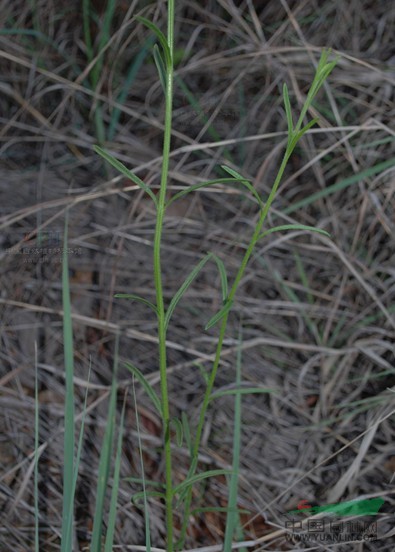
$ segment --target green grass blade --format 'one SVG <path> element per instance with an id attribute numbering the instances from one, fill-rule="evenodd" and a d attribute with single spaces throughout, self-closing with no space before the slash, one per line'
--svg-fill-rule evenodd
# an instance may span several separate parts
<path id="1" fill-rule="evenodd" d="M 232 176 L 233 176 L 235 181 L 239 182 L 245 186 L 251 193 L 257 201 L 261 208 L 263 208 L 263 204 L 261 199 L 258 193 L 252 185 L 251 182 L 244 177 L 239 173 L 233 169 L 225 165 L 221 165 L 221 168 L 226 172 Z"/>
<path id="2" fill-rule="evenodd" d="M 181 483 L 173 488 L 174 495 L 178 494 L 186 488 L 191 486 L 198 482 L 208 478 L 223 475 L 228 475 L 232 474 L 232 470 L 220 469 L 216 469 L 214 470 L 208 470 L 205 472 L 197 474 L 191 477 L 186 479 Z"/>
<path id="3" fill-rule="evenodd" d="M 239 389 L 236 390 L 234 408 L 233 448 L 232 459 L 232 473 L 230 479 L 228 506 L 229 509 L 227 514 L 226 525 L 224 540 L 224 552 L 231 552 L 232 548 L 232 541 L 237 526 L 238 516 L 237 509 L 238 483 L 240 463 L 241 429 L 241 395 L 240 391 L 241 379 L 241 367 L 242 337 L 240 328 L 239 335 L 239 341 L 237 350 L 236 369 L 236 385 Z"/>
<path id="4" fill-rule="evenodd" d="M 146 489 L 144 464 L 143 460 L 141 439 L 140 430 L 139 419 L 135 389 L 134 374 L 132 380 L 133 391 L 134 405 L 135 411 L 138 440 L 139 453 L 141 470 L 142 476 L 142 480 L 143 490 L 142 495 L 144 502 L 145 531 L 145 537 L 146 551 L 149 552 L 151 551 L 151 541 L 149 515 L 149 511 L 147 497 L 148 493 Z M 153 491 L 150 494 L 152 493 L 163 498 L 166 496 L 162 493 Z M 136 494 L 131 500 L 135 503 Z"/>
<path id="5" fill-rule="evenodd" d="M 190 193 L 199 189 L 204 188 L 216 184 L 220 184 L 224 183 L 235 184 L 235 178 L 219 178 L 212 180 L 198 183 L 191 186 L 186 189 L 182 190 L 174 195 L 166 204 L 166 208 L 167 207 L 180 198 Z M 248 182 L 245 178 L 242 183 Z"/>
<path id="6" fill-rule="evenodd" d="M 142 498 L 143 500 L 144 510 L 146 505 L 145 499 L 150 497 L 155 498 L 165 499 L 165 493 L 157 491 L 152 491 L 144 490 L 136 493 L 132 496 L 131 500 L 134 506 L 140 509 L 143 508 L 139 502 Z M 146 535 L 150 535 L 149 524 L 147 526 L 147 514 L 146 516 Z M 148 513 L 148 507 L 146 511 Z"/>
<path id="7" fill-rule="evenodd" d="M 116 1 L 114 0 L 107 0 L 106 6 L 103 23 L 102 22 L 100 33 L 100 37 L 98 49 L 98 52 L 101 52 L 105 47 L 111 38 L 110 29 L 115 9 Z M 103 55 L 100 55 L 99 59 L 92 70 L 92 81 L 94 88 L 95 88 L 99 80 L 103 65 Z"/>
<path id="8" fill-rule="evenodd" d="M 309 231 L 323 235 L 330 238 L 330 234 L 324 230 L 311 226 L 299 224 L 289 224 L 285 225 L 282 225 L 274 227 L 266 231 L 259 235 L 258 240 L 276 232 L 291 230 L 296 230 Z"/>
<path id="9" fill-rule="evenodd" d="M 128 294 L 118 293 L 113 296 L 116 298 L 123 298 L 137 301 L 142 303 L 150 307 L 158 316 L 158 311 L 156 306 L 151 302 L 140 296 L 133 294 Z"/>
<path id="10" fill-rule="evenodd" d="M 222 295 L 222 299 L 224 303 L 227 299 L 229 291 L 228 290 L 228 282 L 226 270 L 225 266 L 223 262 L 217 255 L 213 254 L 213 257 L 217 265 L 220 275 L 221 285 Z"/>
<path id="11" fill-rule="evenodd" d="M 161 55 L 158 47 L 156 43 L 153 48 L 153 56 L 158 72 L 159 77 L 162 87 L 164 93 L 166 93 L 166 71 L 164 62 Z"/>
<path id="12" fill-rule="evenodd" d="M 94 56 L 91 36 L 90 27 L 90 0 L 82 0 L 83 24 L 84 41 L 87 53 L 87 57 L 89 62 L 93 60 Z"/>
<path id="13" fill-rule="evenodd" d="M 39 411 L 38 388 L 38 361 L 37 340 L 34 344 L 35 350 L 35 454 L 34 477 L 34 503 L 35 525 L 35 535 L 34 539 L 35 543 L 35 552 L 39 552 L 39 508 L 38 481 L 39 443 Z"/>
<path id="14" fill-rule="evenodd" d="M 153 23 L 144 17 L 139 16 L 135 18 L 147 27 L 154 32 L 160 43 L 162 47 L 164 55 L 164 60 L 167 68 L 171 66 L 171 54 L 168 42 L 165 36 L 159 28 Z"/>
<path id="15" fill-rule="evenodd" d="M 233 305 L 233 301 L 227 301 L 225 305 L 209 320 L 205 327 L 205 331 L 209 329 L 215 325 L 229 312 Z"/>
<path id="16" fill-rule="evenodd" d="M 173 417 L 170 422 L 175 427 L 176 433 L 176 441 L 178 446 L 181 447 L 183 443 L 183 427 L 182 423 L 177 417 Z"/>
<path id="17" fill-rule="evenodd" d="M 124 425 L 124 421 L 126 401 L 126 392 L 125 394 L 119 427 L 118 440 L 116 450 L 116 455 L 114 467 L 113 483 L 111 495 L 110 507 L 109 511 L 107 529 L 104 552 L 112 552 L 113 548 L 114 537 L 116 520 L 117 502 L 119 490 L 120 476 L 122 453 L 122 446 Z"/>
<path id="18" fill-rule="evenodd" d="M 102 530 L 104 514 L 104 505 L 110 470 L 113 441 L 114 430 L 116 422 L 117 379 L 118 363 L 119 334 L 116 336 L 114 364 L 107 420 L 107 423 L 103 440 L 99 464 L 98 477 L 94 518 L 93 522 L 92 537 L 90 548 L 90 552 L 101 552 L 102 548 Z"/>
<path id="19" fill-rule="evenodd" d="M 189 423 L 188 418 L 184 411 L 182 411 L 181 416 L 181 420 L 183 429 L 183 433 L 188 450 L 192 453 L 192 442 Z"/>
<path id="20" fill-rule="evenodd" d="M 284 82 L 283 89 L 283 96 L 286 113 L 287 122 L 288 128 L 288 136 L 291 137 L 293 133 L 293 123 L 292 112 L 289 97 L 287 85 Z"/>
<path id="21" fill-rule="evenodd" d="M 87 386 L 85 394 L 80 431 L 79 436 L 77 448 L 77 452 L 75 464 L 74 471 L 73 483 L 71 492 L 72 498 L 70 508 L 70 516 L 72 515 L 73 507 L 78 476 L 82 449 L 84 430 L 86 415 L 87 407 L 88 391 L 89 387 Z M 88 384 L 89 384 L 91 372 L 91 362 L 89 366 L 88 379 Z"/>
<path id="22" fill-rule="evenodd" d="M 202 269 L 207 262 L 212 256 L 212 253 L 208 253 L 198 264 L 191 272 L 187 277 L 181 286 L 172 299 L 168 308 L 166 312 L 165 319 L 165 328 L 167 329 L 171 317 L 178 303 L 184 294 L 198 274 Z"/>
<path id="23" fill-rule="evenodd" d="M 307 298 L 310 305 L 314 305 L 314 299 L 313 295 L 310 290 L 310 284 L 305 270 L 300 256 L 296 251 L 294 254 L 296 265 L 302 284 L 307 295 Z"/>
<path id="24" fill-rule="evenodd" d="M 62 279 L 63 326 L 64 353 L 65 363 L 65 396 L 64 417 L 65 421 L 64 438 L 64 457 L 63 480 L 63 508 L 62 521 L 61 552 L 69 552 L 73 548 L 72 544 L 73 528 L 73 502 L 72 491 L 74 475 L 74 388 L 73 380 L 74 376 L 74 370 L 73 355 L 74 357 L 70 293 L 68 267 L 68 211 L 66 211 L 63 248 Z"/>
<path id="25" fill-rule="evenodd" d="M 100 147 L 94 144 L 93 149 L 97 153 L 121 173 L 133 182 L 142 189 L 149 195 L 157 206 L 157 200 L 155 195 L 149 187 L 136 175 L 131 171 L 124 165 L 113 156 L 108 153 Z"/>
<path id="26" fill-rule="evenodd" d="M 165 484 L 161 482 L 152 480 L 148 480 L 144 477 L 145 487 L 150 486 L 164 489 Z M 143 484 L 143 478 L 133 477 L 125 477 L 124 476 L 123 481 L 127 481 L 133 483 Z"/>
<path id="27" fill-rule="evenodd" d="M 130 363 L 125 363 L 125 365 L 132 374 L 140 382 L 156 409 L 159 414 L 162 415 L 162 408 L 160 400 L 154 389 L 139 369 Z"/>

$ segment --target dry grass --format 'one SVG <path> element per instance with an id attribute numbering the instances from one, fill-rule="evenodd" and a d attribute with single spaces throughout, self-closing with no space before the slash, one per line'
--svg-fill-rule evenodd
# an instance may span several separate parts
<path id="1" fill-rule="evenodd" d="M 257 251 L 238 296 L 236 309 L 243 322 L 243 382 L 275 388 L 278 394 L 248 396 L 243 401 L 243 439 L 239 506 L 251 512 L 242 519 L 248 550 L 300 550 L 307 546 L 285 540 L 285 513 L 303 499 L 320 504 L 361 497 L 383 496 L 386 502 L 377 518 L 379 542 L 344 545 L 344 550 L 393 550 L 395 373 L 394 366 L 395 246 L 394 121 L 395 60 L 392 49 L 395 10 L 385 2 L 262 2 L 221 0 L 199 3 L 178 1 L 177 40 L 183 54 L 176 73 L 199 104 L 205 118 L 192 106 L 181 84 L 176 87 L 171 189 L 175 190 L 212 176 L 220 162 L 232 163 L 264 195 L 268 193 L 284 142 L 286 123 L 281 97 L 281 85 L 287 81 L 295 105 L 302 102 L 320 47 L 329 45 L 341 58 L 316 106 L 322 128 L 311 131 L 293 157 L 270 220 L 314 224 L 330 232 L 333 240 L 300 233 L 274 234 Z M 141 304 L 112 299 L 115 292 L 132 292 L 152 297 L 152 245 L 155 217 L 137 189 L 105 167 L 92 148 L 96 141 L 94 111 L 100 107 L 107 138 L 105 145 L 154 188 L 159 182 L 163 100 L 154 65 L 147 54 L 127 90 L 125 80 L 149 36 L 131 17 L 145 5 L 145 14 L 160 23 L 164 13 L 164 2 L 117 2 L 112 38 L 104 55 L 104 70 L 95 90 L 90 89 L 79 2 L 1 2 L 0 87 L 1 366 L 0 529 L 1 550 L 33 551 L 34 348 L 37 341 L 40 388 L 40 551 L 58 551 L 61 509 L 63 360 L 61 321 L 61 266 L 57 252 L 17 254 L 9 248 L 38 247 L 34 231 L 41 228 L 42 246 L 60 247 L 65 208 L 71 205 L 70 256 L 75 330 L 76 404 L 80 413 L 90 362 L 92 371 L 82 472 L 77 491 L 77 526 L 80 550 L 89 542 L 98 460 L 107 407 L 115 333 L 121 329 L 121 359 L 134 361 L 154 384 L 158 382 L 154 317 Z M 166 291 L 170 299 L 190 267 L 209 249 L 219 254 L 233 276 L 257 215 L 254 205 L 236 190 L 216 188 L 174 205 L 165 225 Z M 216 267 L 208 265 L 178 308 L 169 335 L 170 388 L 173 412 L 197 416 L 204 382 L 197 364 L 208 367 L 214 351 L 216 329 L 204 332 L 204 325 L 221 303 Z M 216 400 L 209 413 L 201 462 L 210 467 L 229 467 L 232 444 L 232 396 Z M 144 542 L 142 512 L 130 502 L 137 487 L 125 481 L 121 486 L 115 550 L 138 550 Z M 141 388 L 137 392 L 147 478 L 162 478 L 161 427 Z M 221 551 L 225 513 L 197 514 L 191 524 L 188 547 Z M 121 475 L 140 475 L 133 401 L 129 401 Z M 226 344 L 217 386 L 222 389 L 234 382 L 238 324 L 235 316 Z M 196 506 L 226 506 L 226 481 L 218 478 L 194 497 Z M 163 505 L 152 500 L 152 545 L 163 548 Z M 177 451 L 177 478 L 185 477 L 187 449 Z M 343 550 L 342 546 L 317 544 L 314 550 Z M 121 370 L 121 388 L 131 386 L 127 371 Z M 99 27 L 92 25 L 97 40 Z"/>

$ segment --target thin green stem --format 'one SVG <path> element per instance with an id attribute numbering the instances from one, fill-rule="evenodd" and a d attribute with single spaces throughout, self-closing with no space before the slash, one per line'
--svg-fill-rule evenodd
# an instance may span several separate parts
<path id="1" fill-rule="evenodd" d="M 173 497 L 171 445 L 170 436 L 170 420 L 167 375 L 166 331 L 161 262 L 161 244 L 169 166 L 169 160 L 171 140 L 172 118 L 173 72 L 174 13 L 174 0 L 168 0 L 168 43 L 170 51 L 170 62 L 166 68 L 166 100 L 165 123 L 163 150 L 163 160 L 161 176 L 161 183 L 158 202 L 154 243 L 154 277 L 156 293 L 156 305 L 158 312 L 159 365 L 162 406 L 162 415 L 164 427 L 165 482 L 166 486 L 166 514 L 167 548 L 168 552 L 173 552 Z"/>
<path id="2" fill-rule="evenodd" d="M 193 446 L 191 466 L 188 477 L 192 477 L 196 471 L 198 454 L 206 415 L 217 374 L 222 352 L 224 338 L 226 334 L 229 312 L 222 319 L 213 366 L 208 380 L 202 404 L 200 410 L 197 428 Z M 228 301 L 233 301 L 249 260 L 253 252 L 256 243 L 259 237 L 271 205 L 274 199 L 291 153 L 291 151 L 287 148 L 268 199 L 261 212 L 260 217 L 242 261 L 228 297 Z M 179 546 L 182 546 L 185 539 L 186 531 L 189 518 L 192 495 L 192 487 L 189 488 L 186 498 L 183 523 L 179 542 Z"/>
<path id="3" fill-rule="evenodd" d="M 275 197 L 289 159 L 298 141 L 316 121 L 315 118 L 302 128 L 303 120 L 317 92 L 336 64 L 336 60 L 327 64 L 329 52 L 323 51 L 311 86 L 296 127 L 293 126 L 292 116 L 287 87 L 284 85 L 284 100 L 288 124 L 288 139 L 286 149 L 272 188 L 267 201 L 261 210 L 260 216 L 252 237 L 243 258 L 227 300 L 230 304 L 233 301 L 256 243 L 261 236 L 261 232 L 270 208 Z M 188 480 L 192 477 L 197 469 L 199 449 L 207 410 L 213 389 L 219 365 L 228 322 L 229 312 L 227 312 L 222 319 L 213 367 L 209 377 L 200 412 L 195 438 L 192 449 L 190 469 L 188 475 Z M 184 517 L 178 547 L 183 547 L 189 518 L 192 495 L 192 484 L 188 490 L 185 498 Z"/>

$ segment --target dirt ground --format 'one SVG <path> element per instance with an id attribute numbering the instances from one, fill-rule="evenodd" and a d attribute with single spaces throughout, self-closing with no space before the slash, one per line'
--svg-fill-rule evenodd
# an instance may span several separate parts
<path id="1" fill-rule="evenodd" d="M 395 551 L 394 507 L 395 481 L 394 415 L 395 409 L 395 127 L 395 6 L 385 1 L 352 0 L 348 2 L 222 0 L 201 2 L 178 0 L 177 4 L 174 119 L 169 194 L 202 180 L 224 175 L 219 165 L 228 164 L 250 179 L 263 198 L 268 196 L 286 144 L 286 120 L 281 94 L 283 83 L 287 83 L 297 119 L 322 48 L 331 47 L 339 62 L 314 104 L 310 116 L 319 115 L 319 124 L 302 140 L 291 159 L 268 220 L 268 226 L 297 222 L 329 231 L 331 239 L 304 231 L 272 234 L 259 243 L 241 285 L 230 321 L 215 390 L 229 389 L 235 385 L 237 348 L 242 348 L 242 385 L 271 388 L 271 393 L 243 395 L 239 500 L 244 550 L 279 550 Z M 65 213 L 69 208 L 69 258 L 75 352 L 75 404 L 79 420 L 88 385 L 88 413 L 76 499 L 76 550 L 87 550 L 92 527 L 99 456 L 105 427 L 113 368 L 115 335 L 120 334 L 119 412 L 128 389 L 115 550 L 145 550 L 143 511 L 130 500 L 142 487 L 124 478 L 141 477 L 136 420 L 130 375 L 123 363 L 132 361 L 156 387 L 159 381 L 155 316 L 144 304 L 113 298 L 116 293 L 135 293 L 154 301 L 152 256 L 155 215 L 139 188 L 105 164 L 92 148 L 99 142 L 155 190 L 159 189 L 164 109 L 163 95 L 151 53 L 153 37 L 133 16 L 142 13 L 165 30 L 166 2 L 117 1 L 100 67 L 95 78 L 84 34 L 81 2 L 0 0 L 0 326 L 0 551 L 34 551 L 34 461 L 35 365 L 37 369 L 40 412 L 39 486 L 40 552 L 60 551 L 62 499 L 64 371 L 61 262 Z M 232 282 L 257 220 L 257 206 L 240 187 L 217 186 L 173 204 L 164 222 L 163 261 L 166 301 L 170 301 L 185 277 L 209 250 L 224 261 Z M 205 386 L 203 373 L 211 367 L 219 328 L 203 329 L 221 305 L 220 279 L 215 263 L 208 263 L 177 307 L 168 334 L 169 389 L 173 416 L 185 412 L 195 426 Z M 354 523 L 375 522 L 373 541 L 301 541 L 293 523 L 312 521 L 305 513 L 287 514 L 302 502 L 317 505 L 378 497 L 385 501 L 377 516 L 357 518 Z M 228 491 L 224 475 L 196 487 L 187 550 L 222 551 Z M 200 469 L 230 468 L 232 460 L 234 395 L 211 401 L 200 459 Z M 162 424 L 140 385 L 135 385 L 146 479 L 163 481 Z M 161 551 L 165 536 L 163 503 L 153 497 L 150 502 L 152 545 Z M 90 31 L 94 56 L 99 52 L 107 2 L 92 0 Z M 182 481 L 188 471 L 188 447 L 174 447 L 175 480 Z"/>

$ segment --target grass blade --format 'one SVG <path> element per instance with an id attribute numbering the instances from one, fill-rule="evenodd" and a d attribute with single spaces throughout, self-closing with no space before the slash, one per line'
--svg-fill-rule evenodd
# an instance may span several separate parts
<path id="1" fill-rule="evenodd" d="M 102 542 L 102 531 L 104 512 L 104 505 L 110 470 L 111 458 L 114 431 L 116 420 L 117 383 L 116 382 L 118 366 L 119 333 L 116 337 L 115 349 L 114 364 L 110 396 L 107 423 L 103 440 L 99 464 L 97 489 L 96 494 L 96 501 L 92 533 L 92 539 L 90 547 L 90 552 L 101 552 Z"/>
<path id="2" fill-rule="evenodd" d="M 122 453 L 122 446 L 126 400 L 126 392 L 125 394 L 120 421 L 114 468 L 113 482 L 107 528 L 104 552 L 112 552 L 114 539 L 116 517 L 117 503 L 119 488 Z"/>
<path id="3" fill-rule="evenodd" d="M 158 316 L 158 311 L 156 306 L 151 302 L 142 297 L 139 296 L 134 294 L 127 294 L 119 293 L 114 295 L 115 298 L 123 298 L 137 301 L 142 303 L 150 307 Z"/>
<path id="4" fill-rule="evenodd" d="M 93 149 L 97 153 L 121 173 L 133 182 L 142 189 L 149 195 L 156 205 L 157 204 L 157 200 L 155 195 L 149 187 L 136 175 L 131 171 L 124 165 L 113 156 L 100 147 L 94 144 Z"/>
<path id="5" fill-rule="evenodd" d="M 257 201 L 261 208 L 263 208 L 263 204 L 261 199 L 258 193 L 252 185 L 251 182 L 244 177 L 239 173 L 233 169 L 225 165 L 221 165 L 222 169 L 229 174 L 234 177 L 234 180 L 241 183 L 242 184 L 248 189 Z"/>
<path id="6" fill-rule="evenodd" d="M 207 262 L 212 256 L 212 253 L 208 253 L 198 264 L 191 272 L 187 277 L 184 282 L 174 296 L 171 301 L 166 313 L 165 318 L 165 328 L 167 329 L 171 317 L 178 303 L 188 288 Z"/>
<path id="7" fill-rule="evenodd" d="M 34 342 L 35 354 L 35 454 L 34 477 L 34 503 L 35 525 L 35 552 L 39 552 L 39 520 L 38 481 L 39 441 L 39 411 L 38 388 L 38 358 L 37 341 Z"/>
<path id="8" fill-rule="evenodd" d="M 178 446 L 181 447 L 183 443 L 183 427 L 182 423 L 177 417 L 173 417 L 171 420 L 171 424 L 173 424 L 175 428 L 176 432 L 176 441 Z"/>
<path id="9" fill-rule="evenodd" d="M 82 413 L 82 417 L 80 430 L 77 449 L 77 453 L 76 458 L 74 471 L 73 484 L 71 492 L 72 498 L 71 503 L 70 516 L 72 515 L 75 493 L 77 482 L 80 462 L 82 449 L 85 421 L 87 406 L 88 391 L 89 387 L 87 386 L 85 394 L 84 403 Z M 91 362 L 89 366 L 88 379 L 88 384 L 90 380 L 91 368 Z"/>
<path id="10" fill-rule="evenodd" d="M 233 178 L 220 178 L 212 180 L 198 183 L 191 186 L 186 189 L 182 190 L 176 194 L 166 203 L 166 208 L 175 201 L 180 198 L 192 192 L 202 188 L 210 186 L 216 184 L 221 184 L 223 183 L 234 184 L 241 181 L 237 181 Z M 245 179 L 240 183 L 247 183 L 249 182 Z"/>
<path id="11" fill-rule="evenodd" d="M 222 295 L 222 299 L 224 303 L 227 299 L 228 295 L 228 282 L 227 277 L 226 270 L 225 266 L 223 262 L 217 255 L 213 254 L 213 257 L 217 265 L 220 274 L 221 284 Z"/>
<path id="12" fill-rule="evenodd" d="M 74 377 L 73 348 L 73 340 L 68 265 L 68 210 L 66 213 L 64 231 L 62 275 L 63 330 L 65 369 L 65 382 L 66 386 L 65 393 L 64 420 L 65 418 L 64 441 L 63 497 L 62 531 L 61 544 L 61 552 L 69 552 L 73 548 L 72 544 L 73 522 L 73 502 L 72 491 L 74 475 L 74 389 L 73 379 Z"/>
<path id="13" fill-rule="evenodd" d="M 159 28 L 153 23 L 144 17 L 139 16 L 135 18 L 142 23 L 151 30 L 152 30 L 158 39 L 163 49 L 166 67 L 170 67 L 171 63 L 171 54 L 168 42 L 165 36 Z"/>
<path id="14" fill-rule="evenodd" d="M 293 133 L 293 123 L 292 112 L 289 97 L 287 85 L 284 82 L 283 89 L 283 96 L 286 113 L 287 122 L 288 128 L 288 136 L 291 137 Z"/>
<path id="15" fill-rule="evenodd" d="M 200 473 L 188 478 L 178 485 L 173 488 L 174 495 L 182 491 L 186 488 L 198 482 L 211 477 L 215 477 L 221 475 L 227 475 L 232 474 L 232 470 L 220 469 L 213 470 L 208 470 L 205 472 Z"/>
<path id="16" fill-rule="evenodd" d="M 154 59 L 158 72 L 163 91 L 166 93 L 166 68 L 158 47 L 156 43 L 153 48 L 153 55 Z"/>
<path id="17" fill-rule="evenodd" d="M 233 301 L 227 301 L 227 302 L 209 321 L 205 326 L 205 330 L 207 330 L 214 326 L 216 324 L 229 312 L 233 305 Z"/>
<path id="18" fill-rule="evenodd" d="M 325 236 L 330 238 L 330 234 L 324 230 L 311 226 L 299 224 L 288 224 L 286 225 L 282 225 L 274 227 L 266 231 L 259 235 L 258 240 L 267 236 L 273 233 L 281 231 L 294 230 L 311 231 Z"/>
<path id="19" fill-rule="evenodd" d="M 142 494 L 144 501 L 145 532 L 146 552 L 151 552 L 151 538 L 150 533 L 149 512 L 147 498 L 147 494 L 145 482 L 145 474 L 142 449 L 139 420 L 136 397 L 135 389 L 134 374 L 132 381 L 133 389 L 133 393 L 136 422 L 138 439 L 138 443 L 142 478 L 143 490 Z M 164 497 L 163 493 L 152 491 L 153 494 L 159 496 Z M 132 500 L 137 501 L 136 494 Z"/>
<path id="20" fill-rule="evenodd" d="M 130 363 L 125 363 L 125 365 L 129 371 L 133 374 L 141 384 L 155 407 L 159 414 L 162 415 L 162 408 L 160 400 L 152 386 L 139 369 Z"/>
<path id="21" fill-rule="evenodd" d="M 241 429 L 241 396 L 240 389 L 238 389 L 235 395 L 234 410 L 233 450 L 232 459 L 232 473 L 230 479 L 228 506 L 228 511 L 226 521 L 226 526 L 224 540 L 224 552 L 231 552 L 233 538 L 237 525 L 238 517 L 237 508 L 238 482 L 240 463 Z M 241 382 L 241 366 L 242 336 L 240 327 L 236 363 L 236 386 L 240 388 Z"/>
<path id="22" fill-rule="evenodd" d="M 189 451 L 192 453 L 192 442 L 189 424 L 187 416 L 183 410 L 181 414 L 181 419 L 183 430 L 183 434 Z"/>

